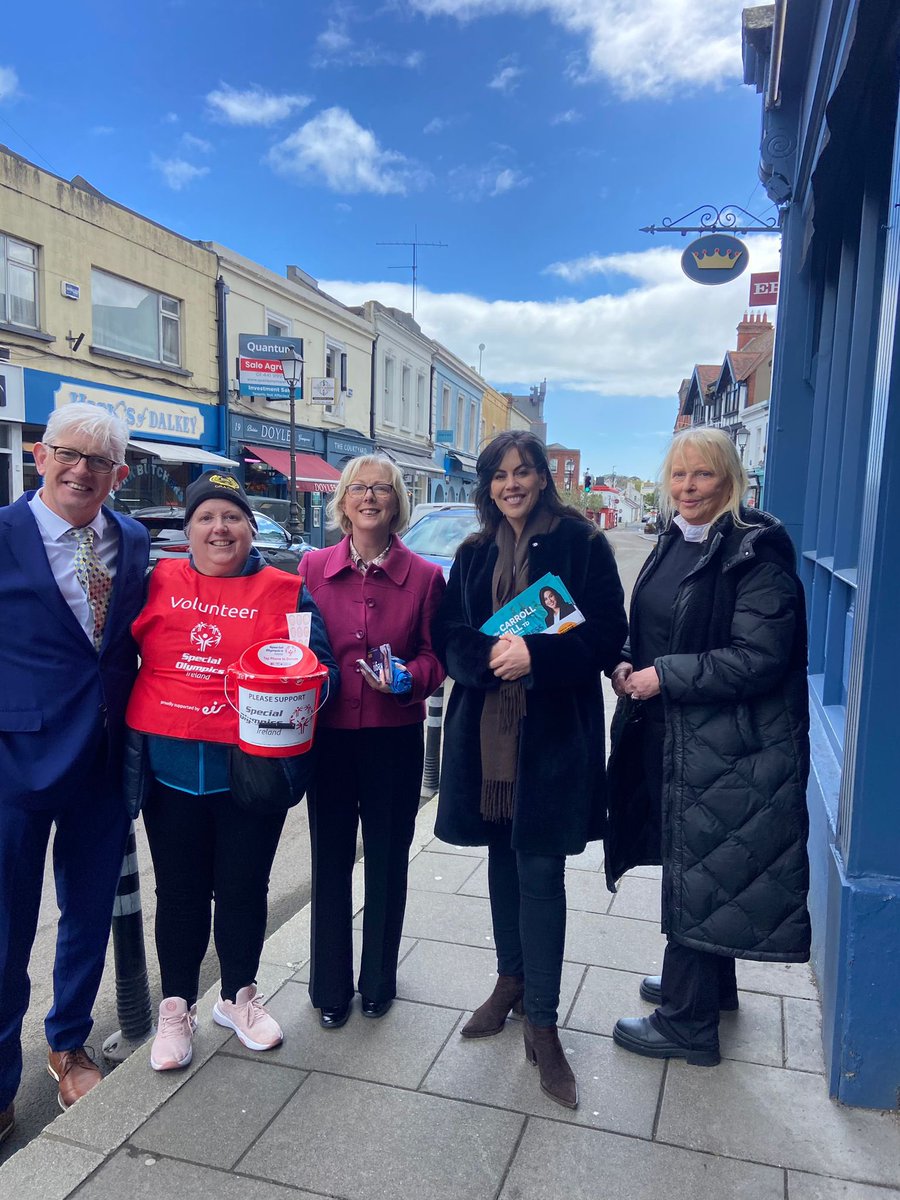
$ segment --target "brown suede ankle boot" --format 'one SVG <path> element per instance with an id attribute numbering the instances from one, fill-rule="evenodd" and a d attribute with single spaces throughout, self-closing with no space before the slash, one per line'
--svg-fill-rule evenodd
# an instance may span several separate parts
<path id="1" fill-rule="evenodd" d="M 491 996 L 475 1011 L 470 1019 L 461 1030 L 461 1036 L 468 1038 L 477 1038 L 490 1036 L 498 1033 L 503 1029 L 508 1013 L 512 1011 L 519 1015 L 523 1015 L 524 978 L 521 976 L 499 975 Z"/>
<path id="2" fill-rule="evenodd" d="M 539 1068 L 541 1088 L 544 1093 L 559 1104 L 571 1109 L 577 1108 L 577 1087 L 575 1078 L 559 1040 L 557 1026 L 543 1027 L 534 1027 L 526 1017 L 523 1024 L 523 1030 L 526 1059 Z"/>

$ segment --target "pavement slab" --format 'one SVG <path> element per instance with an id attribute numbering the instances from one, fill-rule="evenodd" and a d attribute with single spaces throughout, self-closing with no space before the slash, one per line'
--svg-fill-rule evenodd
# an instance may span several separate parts
<path id="1" fill-rule="evenodd" d="M 663 1063 L 620 1052 L 609 1039 L 603 1039 L 566 1029 L 560 1030 L 560 1038 L 578 1082 L 579 1106 L 575 1111 L 564 1108 L 542 1093 L 537 1069 L 526 1061 L 520 1022 L 508 1022 L 502 1034 L 482 1039 L 450 1038 L 422 1085 L 428 1092 L 569 1122 L 650 1138 L 663 1071 Z"/>
<path id="2" fill-rule="evenodd" d="M 650 1141 L 531 1118 L 498 1200 L 660 1200 L 785 1200 L 783 1172 L 763 1165 L 728 1160 L 655 1144 Z"/>
<path id="3" fill-rule="evenodd" d="M 900 1200 L 900 1190 L 871 1186 L 854 1181 L 840 1180 L 821 1176 L 788 1171 L 787 1176 L 788 1183 L 787 1194 L 788 1200 Z"/>
<path id="4" fill-rule="evenodd" d="M 142 1200 L 227 1200 L 322 1200 L 312 1194 L 266 1181 L 229 1173 L 224 1170 L 179 1161 L 130 1148 L 117 1152 L 87 1183 L 78 1194 L 80 1200 L 121 1200 L 126 1197 Z"/>
<path id="5" fill-rule="evenodd" d="M 657 1131 L 658 1140 L 733 1158 L 742 1158 L 803 1171 L 895 1187 L 900 1183 L 900 1114 L 845 1107 L 829 1099 L 821 1077 L 814 1074 L 725 1059 L 717 1069 L 694 1068 L 672 1060 L 667 1074 Z"/>
<path id="6" fill-rule="evenodd" d="M 271 1061 L 265 1062 L 260 1054 L 251 1062 L 223 1053 L 215 1057 L 189 1080 L 170 1101 L 133 1134 L 130 1142 L 139 1149 L 204 1165 L 228 1168 L 233 1166 L 301 1085 L 306 1076 L 303 1072 L 279 1066 L 271 1060 L 271 1052 L 265 1052 Z"/>
<path id="7" fill-rule="evenodd" d="M 518 1141 L 524 1119 L 522 1115 L 365 1082 L 313 1073 L 240 1163 L 243 1172 L 348 1200 L 483 1200 L 496 1195 Z"/>
<path id="8" fill-rule="evenodd" d="M 591 965 L 605 966 L 627 971 L 639 972 L 643 975 L 660 974 L 666 941 L 656 926 L 646 921 L 578 911 L 568 913 L 566 944 L 566 958 Z"/>
<path id="9" fill-rule="evenodd" d="M 661 920 L 661 885 L 659 880 L 629 875 L 621 883 L 615 895 L 610 897 L 611 903 L 608 909 L 610 915 L 618 917 L 627 917 L 653 922 L 658 928 Z"/>
<path id="10" fill-rule="evenodd" d="M 45 1132 L 20 1150 L 0 1167 L 0 1194 L 7 1200 L 64 1200 L 87 1178 L 104 1163 L 105 1157 L 102 1152 L 59 1140 Z"/>
<path id="11" fill-rule="evenodd" d="M 790 1068 L 824 1074 L 825 1069 L 822 1039 L 820 1006 L 817 1001 L 800 999 L 795 997 L 783 997 L 786 1049 L 785 1065 Z"/>
<path id="12" fill-rule="evenodd" d="M 432 851 L 423 851 L 412 860 L 409 871 L 408 882 L 410 890 L 423 890 L 437 892 L 454 892 L 466 890 L 464 886 L 473 874 L 484 867 L 484 860 L 478 856 L 470 858 L 456 854 L 437 853 Z"/>

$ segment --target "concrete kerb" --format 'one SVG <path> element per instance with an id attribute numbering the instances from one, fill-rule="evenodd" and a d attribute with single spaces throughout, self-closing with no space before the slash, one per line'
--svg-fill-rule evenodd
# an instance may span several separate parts
<path id="1" fill-rule="evenodd" d="M 41 1134 L 0 1166 L 0 1196 L 15 1196 L 17 1200 L 65 1200 L 213 1057 L 233 1034 L 212 1022 L 212 1009 L 219 993 L 219 980 L 198 1001 L 199 1026 L 193 1042 L 193 1059 L 188 1069 L 155 1073 L 149 1066 L 149 1040 L 104 1078 L 103 1082 L 65 1113 L 61 1113 Z M 307 962 L 309 956 L 311 907 L 309 903 L 265 940 L 259 975 L 260 992 L 273 995 Z M 424 804 L 418 812 L 410 857 L 414 858 L 432 839 L 436 798 Z M 363 907 L 363 864 L 361 859 L 353 870 L 353 916 Z"/>

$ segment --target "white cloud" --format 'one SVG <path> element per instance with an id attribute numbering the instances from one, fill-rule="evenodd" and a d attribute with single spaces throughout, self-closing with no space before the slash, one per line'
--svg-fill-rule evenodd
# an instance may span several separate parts
<path id="1" fill-rule="evenodd" d="M 16 71 L 11 67 L 0 66 L 0 103 L 4 100 L 13 98 L 18 93 L 19 80 Z"/>
<path id="2" fill-rule="evenodd" d="M 659 246 L 642 253 L 605 256 L 605 273 L 630 280 L 634 285 L 621 292 L 606 291 L 584 300 L 516 301 L 492 300 L 460 293 L 436 294 L 420 287 L 417 294 L 417 317 L 424 330 L 469 362 L 475 346 L 484 341 L 490 348 L 490 377 L 523 387 L 546 375 L 549 388 L 596 396 L 657 397 L 672 400 L 674 420 L 676 389 L 696 362 L 718 362 L 735 344 L 735 327 L 746 309 L 749 287 L 748 271 L 732 283 L 710 288 L 691 283 L 680 271 L 681 248 Z M 409 288 L 397 283 L 322 280 L 319 286 L 349 305 L 375 298 L 390 306 L 409 309 Z M 754 271 L 779 269 L 778 236 L 759 235 L 746 238 Z"/>
<path id="3" fill-rule="evenodd" d="M 267 161 L 278 172 L 306 182 L 322 181 L 334 191 L 345 193 L 403 194 L 424 186 L 428 178 L 425 172 L 399 152 L 381 148 L 373 132 L 359 125 L 347 110 L 336 106 L 323 111 L 269 151 Z"/>
<path id="4" fill-rule="evenodd" d="M 185 149 L 205 154 L 211 153 L 214 148 L 212 143 L 205 139 L 196 136 L 186 131 L 181 138 L 181 143 Z"/>
<path id="5" fill-rule="evenodd" d="M 329 20 L 326 30 L 319 34 L 316 40 L 316 46 L 321 53 L 329 55 L 336 55 L 349 48 L 352 44 L 352 40 L 344 25 L 334 20 Z"/>
<path id="6" fill-rule="evenodd" d="M 311 63 L 312 68 L 321 69 L 334 66 L 341 67 L 360 67 L 397 66 L 409 69 L 418 69 L 426 58 L 422 50 L 403 52 L 386 48 L 375 42 L 356 43 L 348 28 L 350 14 L 344 13 L 337 18 L 330 19 L 326 29 L 317 37 Z"/>
<path id="7" fill-rule="evenodd" d="M 271 125 L 289 116 L 294 110 L 303 108 L 311 104 L 311 97 L 299 94 L 273 94 L 256 85 L 241 90 L 224 83 L 219 88 L 208 93 L 205 99 L 211 116 L 223 122 L 240 126 Z"/>
<path id="8" fill-rule="evenodd" d="M 583 115 L 577 110 L 573 109 L 569 109 L 554 116 L 550 120 L 550 125 L 571 124 L 579 122 L 583 119 Z"/>
<path id="9" fill-rule="evenodd" d="M 512 14 L 527 17 L 542 12 L 571 33 L 584 38 L 586 61 L 576 77 L 582 80 L 606 78 L 622 98 L 654 97 L 665 98 L 674 90 L 716 86 L 740 77 L 740 19 L 745 0 L 407 0 L 411 7 L 428 16 L 451 15 L 462 21 L 502 14 Z"/>
<path id="10" fill-rule="evenodd" d="M 179 158 L 161 159 L 155 156 L 152 160 L 152 165 L 162 176 L 167 186 L 175 191 L 179 191 L 201 177 L 209 173 L 209 168 L 205 166 L 198 166 Z"/>
<path id="11" fill-rule="evenodd" d="M 423 128 L 423 133 L 430 135 L 440 133 L 452 125 L 452 121 L 447 118 L 434 117 Z"/>
<path id="12" fill-rule="evenodd" d="M 491 196 L 498 196 L 510 191 L 527 185 L 531 181 L 519 171 L 509 168 L 504 168 L 496 176 L 493 187 L 490 193 Z"/>
<path id="13" fill-rule="evenodd" d="M 523 68 L 518 65 L 514 56 L 503 59 L 497 66 L 496 73 L 488 83 L 488 87 L 499 91 L 506 95 L 511 95 L 517 89 L 520 77 L 524 74 Z"/>
<path id="14" fill-rule="evenodd" d="M 512 190 L 527 186 L 532 180 L 518 169 L 502 165 L 501 161 L 493 160 L 484 164 L 473 166 L 462 165 L 453 169 L 448 173 L 448 181 L 451 193 L 457 200 L 479 201 L 501 195 Z"/>

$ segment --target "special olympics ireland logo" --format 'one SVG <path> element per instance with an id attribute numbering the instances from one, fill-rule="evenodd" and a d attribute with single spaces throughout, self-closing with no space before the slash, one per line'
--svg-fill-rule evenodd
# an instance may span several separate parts
<path id="1" fill-rule="evenodd" d="M 294 709 L 290 716 L 290 723 L 299 733 L 305 734 L 310 725 L 313 715 L 309 710 L 308 706 L 304 705 L 300 705 Z"/>
<path id="2" fill-rule="evenodd" d="M 190 641 L 202 654 L 219 645 L 222 636 L 221 631 L 215 624 L 200 622 L 191 630 Z"/>

